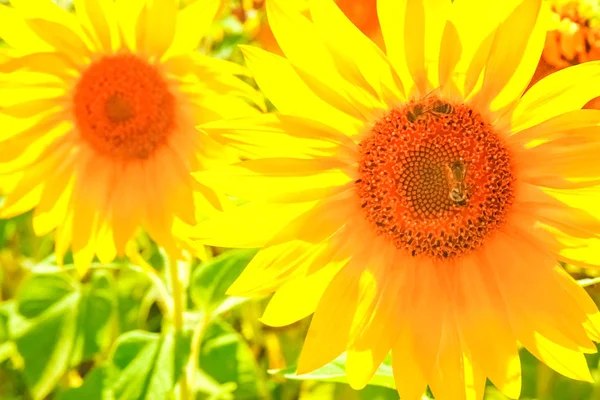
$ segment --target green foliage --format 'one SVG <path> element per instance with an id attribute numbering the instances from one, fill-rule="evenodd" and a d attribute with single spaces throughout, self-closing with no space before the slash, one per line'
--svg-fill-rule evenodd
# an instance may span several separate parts
<path id="1" fill-rule="evenodd" d="M 140 400 L 168 398 L 181 374 L 183 365 L 187 359 L 190 346 L 188 340 L 172 332 L 161 334 L 150 333 L 143 331 L 132 331 L 123 335 L 117 340 L 115 350 L 111 360 L 111 364 L 117 377 L 112 386 L 115 400 Z"/>
<path id="2" fill-rule="evenodd" d="M 340 357 L 328 364 L 310 373 L 303 375 L 297 375 L 295 365 L 282 370 L 270 371 L 275 374 L 280 375 L 288 379 L 309 380 L 314 380 L 334 382 L 347 383 L 345 371 L 346 355 L 342 354 Z M 389 388 L 395 388 L 391 365 L 391 359 L 389 356 L 377 370 L 373 378 L 370 382 L 369 385 L 381 386 Z"/>
<path id="3" fill-rule="evenodd" d="M 200 268 L 196 268 L 191 279 L 190 291 L 191 297 L 195 305 L 202 308 L 206 312 L 211 313 L 221 307 L 220 311 L 223 311 L 222 306 L 232 303 L 231 298 L 225 295 L 228 288 L 240 274 L 256 253 L 256 250 L 234 250 L 214 259 L 204 265 Z M 234 300 L 235 303 L 240 303 L 244 300 Z"/>
<path id="4" fill-rule="evenodd" d="M 82 385 L 80 387 L 70 388 L 57 395 L 57 400 L 79 400 L 83 399 L 88 400 L 110 400 L 115 399 L 111 390 L 111 383 L 115 376 L 110 374 L 110 368 L 102 367 L 92 369 L 88 374 L 87 374 Z"/>
<path id="5" fill-rule="evenodd" d="M 235 389 L 234 394 L 236 399 L 257 399 L 266 397 L 266 389 L 253 353 L 243 338 L 234 328 L 224 321 L 216 321 L 207 329 L 200 353 L 200 364 L 205 373 L 221 384 L 235 383 Z"/>
<path id="6" fill-rule="evenodd" d="M 89 283 L 81 284 L 63 272 L 34 274 L 22 284 L 21 289 L 16 300 L 16 313 L 11 317 L 10 336 L 24 362 L 24 378 L 34 399 L 43 398 L 51 392 L 68 369 L 90 360 L 103 348 L 109 345 L 110 341 L 108 337 L 111 317 L 114 311 L 114 296 L 110 288 L 109 276 L 97 273 Z"/>

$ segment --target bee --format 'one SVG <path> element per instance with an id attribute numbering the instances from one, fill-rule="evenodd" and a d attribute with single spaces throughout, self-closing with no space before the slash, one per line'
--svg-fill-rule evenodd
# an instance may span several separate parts
<path id="1" fill-rule="evenodd" d="M 467 203 L 467 195 L 463 188 L 461 188 L 457 186 L 457 187 L 452 188 L 450 192 L 449 193 L 449 197 L 452 202 L 456 205 L 461 207 L 466 205 Z"/>
<path id="2" fill-rule="evenodd" d="M 418 118 L 424 114 L 424 112 L 425 108 L 424 108 L 423 104 L 417 103 L 419 104 L 415 104 L 413 108 L 407 112 L 406 116 L 408 120 L 412 123 L 414 123 Z"/>
<path id="3" fill-rule="evenodd" d="M 452 185 L 449 195 L 450 200 L 457 206 L 465 206 L 467 203 L 467 192 L 466 187 L 464 182 L 466 177 L 467 171 L 467 166 L 465 162 L 461 159 L 451 163 L 447 165 L 448 173 L 448 178 Z"/>
<path id="4" fill-rule="evenodd" d="M 438 114 L 453 114 L 454 110 L 453 106 L 449 103 L 444 102 L 440 101 L 437 101 L 432 107 L 431 112 Z"/>
<path id="5" fill-rule="evenodd" d="M 426 114 L 431 113 L 438 116 L 448 114 L 454 113 L 454 109 L 451 104 L 438 100 L 429 105 L 424 105 L 422 101 L 416 104 L 407 112 L 406 116 L 409 122 L 413 123 L 417 121 L 421 116 L 425 116 Z M 424 99 L 427 97 L 426 95 Z"/>

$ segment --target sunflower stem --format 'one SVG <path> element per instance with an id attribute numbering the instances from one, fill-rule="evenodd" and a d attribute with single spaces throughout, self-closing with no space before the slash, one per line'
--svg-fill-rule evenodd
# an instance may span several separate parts
<path id="1" fill-rule="evenodd" d="M 190 389 L 193 396 L 197 391 L 197 386 L 193 383 L 197 374 L 200 369 L 200 355 L 202 342 L 205 330 L 210 321 L 210 316 L 202 311 L 202 316 L 196 325 L 193 332 L 191 340 L 191 347 L 190 356 L 185 371 L 187 375 L 188 382 L 192 382 Z"/>
<path id="2" fill-rule="evenodd" d="M 178 336 L 182 337 L 184 334 L 184 323 L 185 301 L 185 290 L 184 292 L 179 272 L 178 263 L 175 258 L 171 257 L 170 259 L 169 266 L 170 279 L 172 287 L 173 305 L 173 321 L 175 333 Z M 180 400 L 190 400 L 190 395 L 189 384 L 186 372 L 184 370 L 180 377 L 179 383 L 180 389 Z"/>
<path id="3" fill-rule="evenodd" d="M 144 259 L 139 252 L 139 250 L 135 241 L 130 241 L 126 248 L 126 253 L 130 260 L 134 265 L 129 265 L 128 267 L 136 271 L 142 272 L 153 284 L 158 293 L 157 303 L 162 312 L 170 318 L 173 316 L 173 306 L 171 298 L 163 281 L 154 268 L 148 263 Z"/>

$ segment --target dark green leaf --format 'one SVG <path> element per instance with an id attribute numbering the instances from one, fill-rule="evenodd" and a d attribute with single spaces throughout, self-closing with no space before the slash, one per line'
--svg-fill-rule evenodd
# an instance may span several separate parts
<path id="1" fill-rule="evenodd" d="M 52 274 L 37 274 L 23 284 L 17 297 L 18 311 L 20 314 L 29 319 L 37 317 L 44 313 L 50 308 L 65 302 L 77 301 L 79 294 L 79 284 L 64 273 L 59 272 Z"/>
<path id="2" fill-rule="evenodd" d="M 63 272 L 33 274 L 23 285 L 16 299 L 16 308 L 19 313 L 11 316 L 9 325 L 11 338 L 15 343 L 24 362 L 24 377 L 34 398 L 42 398 L 50 393 L 67 370 L 83 361 L 90 360 L 96 353 L 109 344 L 109 325 L 114 305 L 108 286 L 107 278 L 101 275 L 93 277 L 89 284 L 82 285 Z"/>
<path id="3" fill-rule="evenodd" d="M 77 333 L 77 305 L 80 300 L 81 295 L 77 288 L 76 284 L 63 274 L 58 274 L 53 276 L 35 275 L 24 284 L 17 300 L 17 308 L 26 318 L 19 323 L 15 321 L 16 317 L 11 318 L 11 335 L 25 363 L 24 377 L 34 398 L 41 399 L 51 392 L 56 384 L 70 365 L 70 361 Z"/>
<path id="4" fill-rule="evenodd" d="M 113 386 L 115 400 L 166 399 L 173 389 L 181 373 L 189 355 L 189 343 L 186 338 L 179 337 L 172 333 L 160 335 L 143 331 L 132 331 L 121 336 L 117 341 L 116 348 L 112 358 L 112 364 L 117 378 Z"/>
<path id="5" fill-rule="evenodd" d="M 115 296 L 112 290 L 113 281 L 111 275 L 104 273 L 95 273 L 89 286 L 84 288 L 87 295 L 83 297 L 80 305 L 79 322 L 79 326 L 82 332 L 80 337 L 83 341 L 83 353 L 81 357 L 84 360 L 90 359 L 95 354 L 110 345 L 111 337 L 110 333 L 111 327 L 111 320 L 114 316 L 113 312 L 116 307 L 115 300 Z"/>
<path id="6" fill-rule="evenodd" d="M 118 309 L 119 325 L 122 332 L 126 332 L 140 328 L 140 317 L 143 309 L 142 305 L 152 286 L 148 279 L 141 278 L 139 273 L 131 270 L 123 269 L 119 272 L 119 276 L 116 284 L 116 288 L 118 299 Z"/>
<path id="7" fill-rule="evenodd" d="M 346 355 L 344 354 L 328 364 L 308 374 L 300 375 L 295 374 L 296 366 L 292 366 L 282 370 L 270 371 L 270 373 L 284 376 L 285 378 L 303 380 L 313 380 L 334 382 L 347 383 L 345 371 Z M 369 385 L 383 386 L 389 388 L 395 388 L 392 370 L 390 363 L 386 360 L 377 370 Z"/>
<path id="8" fill-rule="evenodd" d="M 8 340 L 8 315 L 3 311 L 5 310 L 0 309 L 0 345 L 6 341 Z"/>
<path id="9" fill-rule="evenodd" d="M 264 398 L 266 390 L 252 351 L 240 335 L 227 323 L 220 321 L 209 326 L 205 334 L 200 356 L 200 368 L 222 385 L 232 382 L 237 383 L 237 388 L 233 393 L 235 399 L 257 399 Z"/>
<path id="10" fill-rule="evenodd" d="M 223 303 L 228 298 L 225 294 L 230 285 L 233 283 L 256 254 L 257 250 L 249 249 L 229 251 L 200 266 L 194 270 L 191 282 L 190 290 L 192 299 L 196 305 L 202 308 L 206 312 L 211 313 Z"/>

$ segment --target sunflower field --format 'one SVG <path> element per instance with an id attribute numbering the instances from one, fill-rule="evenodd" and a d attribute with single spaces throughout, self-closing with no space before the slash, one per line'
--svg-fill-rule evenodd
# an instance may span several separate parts
<path id="1" fill-rule="evenodd" d="M 600 400 L 600 154 L 600 0 L 0 0 L 0 400 L 506 400 Z"/>

